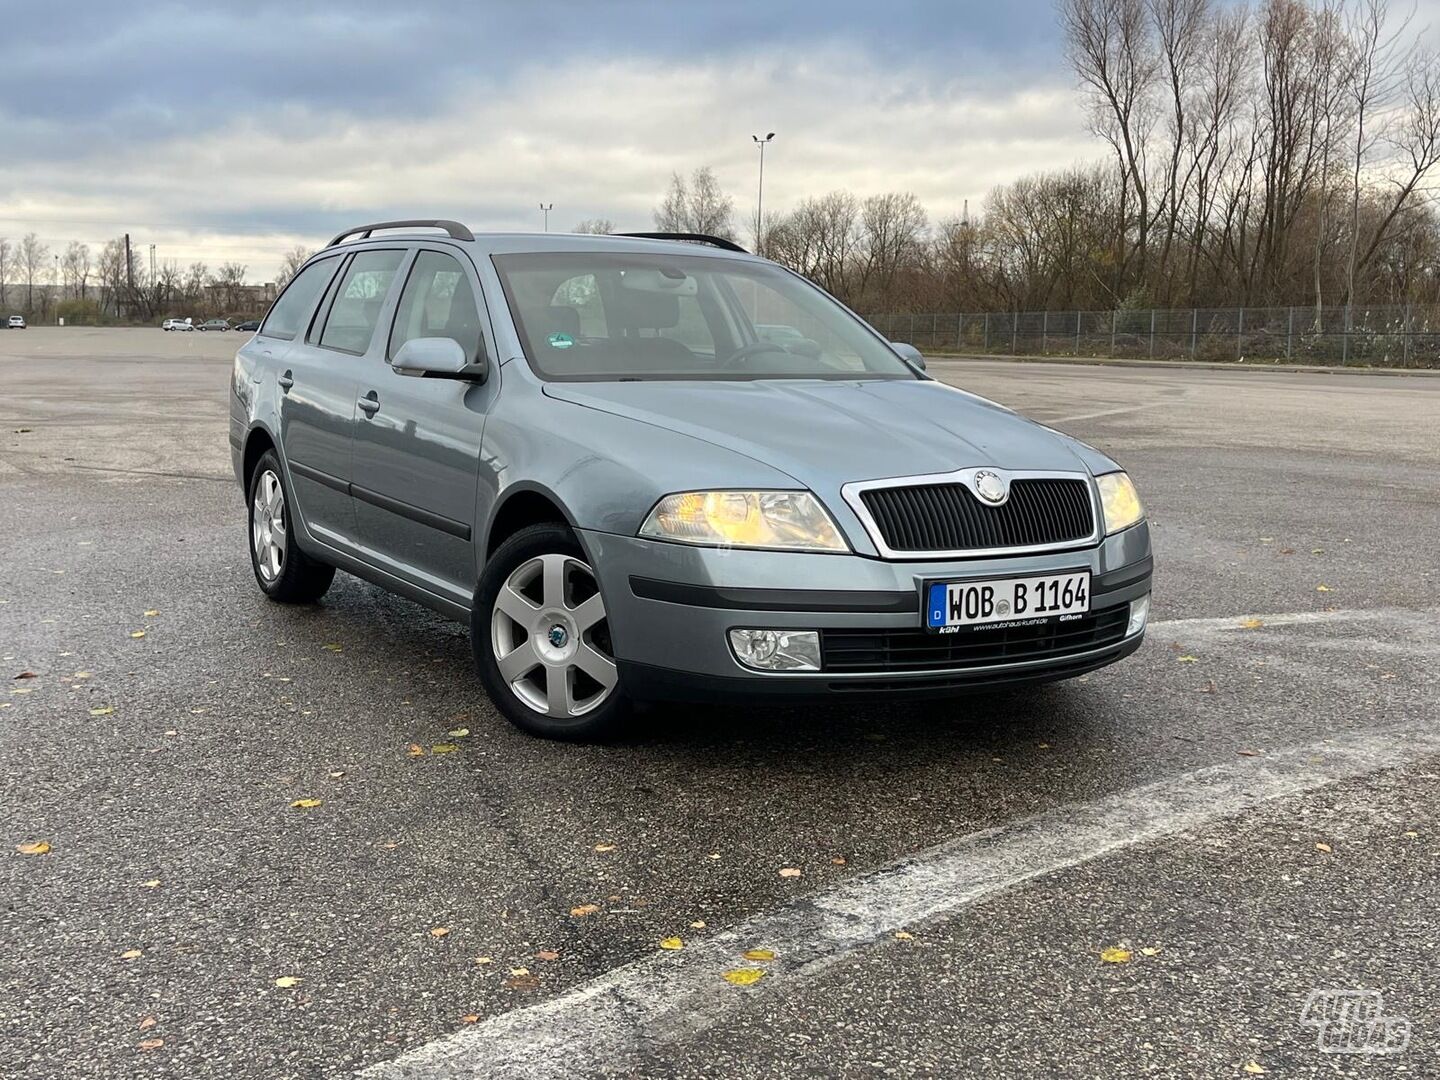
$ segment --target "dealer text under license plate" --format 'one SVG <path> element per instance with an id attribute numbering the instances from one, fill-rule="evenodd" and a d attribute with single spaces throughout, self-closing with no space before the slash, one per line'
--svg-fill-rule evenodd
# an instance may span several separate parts
<path id="1" fill-rule="evenodd" d="M 960 629 L 999 623 L 1038 620 L 1081 614 L 1089 610 L 1090 572 L 1018 578 L 930 583 L 927 588 L 926 609 L 926 627 L 934 632 L 953 633 Z"/>

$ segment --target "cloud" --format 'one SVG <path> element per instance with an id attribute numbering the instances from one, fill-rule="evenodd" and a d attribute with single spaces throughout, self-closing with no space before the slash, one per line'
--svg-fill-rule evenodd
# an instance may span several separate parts
<path id="1" fill-rule="evenodd" d="M 1088 136 L 1067 72 L 1004 73 L 962 63 L 897 63 L 882 51 L 842 40 L 795 49 L 794 41 L 704 57 L 555 49 L 506 62 L 503 76 L 479 63 L 418 74 L 403 94 L 377 92 L 366 75 L 375 59 L 364 36 L 345 84 L 356 89 L 313 94 L 292 85 L 262 107 L 249 100 L 260 91 L 229 87 L 230 105 L 199 125 L 177 104 L 152 125 L 134 124 L 151 107 L 133 95 L 117 105 L 110 124 L 125 137 L 62 138 L 58 117 L 34 111 L 0 121 L 23 151 L 0 158 L 0 234 L 35 229 L 57 246 L 72 237 L 97 242 L 128 228 L 136 244 L 157 243 L 160 258 L 242 261 L 255 279 L 271 275 L 283 249 L 297 242 L 313 246 L 348 224 L 388 217 L 453 216 L 479 229 L 534 229 L 540 222 L 538 202 L 553 202 L 552 226 L 564 229 L 587 217 L 607 216 L 623 227 L 645 228 L 671 172 L 710 164 L 736 202 L 738 224 L 753 214 L 757 160 L 750 133 L 777 131 L 766 158 L 766 206 L 780 209 L 837 187 L 858 193 L 913 190 L 937 219 L 978 203 L 992 186 L 1026 173 L 1100 156 L 1100 147 Z"/>

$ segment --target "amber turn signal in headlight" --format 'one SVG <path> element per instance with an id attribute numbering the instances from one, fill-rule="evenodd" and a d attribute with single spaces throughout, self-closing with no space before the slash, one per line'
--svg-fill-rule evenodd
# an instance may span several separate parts
<path id="1" fill-rule="evenodd" d="M 1102 475 L 1096 478 L 1101 498 L 1106 535 L 1114 533 L 1134 525 L 1143 518 L 1144 512 L 1134 484 L 1124 471 Z"/>
<path id="2" fill-rule="evenodd" d="M 715 491 L 678 493 L 666 496 L 653 508 L 640 530 L 640 536 L 704 545 L 826 552 L 845 552 L 849 549 L 829 514 L 811 493 L 800 491 Z"/>

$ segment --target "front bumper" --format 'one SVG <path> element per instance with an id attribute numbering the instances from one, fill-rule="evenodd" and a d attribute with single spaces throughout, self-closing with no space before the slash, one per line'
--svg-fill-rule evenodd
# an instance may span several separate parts
<path id="1" fill-rule="evenodd" d="M 1016 576 L 1082 569 L 1092 572 L 1091 608 L 1095 613 L 1120 607 L 1150 592 L 1152 564 L 1148 526 L 1144 522 L 1088 548 L 1065 552 L 938 562 L 889 561 L 854 555 L 827 555 L 706 548 L 589 531 L 579 533 L 605 597 L 614 652 L 628 692 L 640 698 L 705 699 L 734 696 L 785 699 L 810 695 L 927 695 L 1071 677 L 1116 661 L 1138 648 L 1144 632 L 1035 659 L 949 663 L 892 670 L 793 672 L 759 672 L 741 665 L 729 647 L 728 630 L 739 627 L 833 631 L 902 632 L 919 628 L 921 581 L 997 575 Z"/>

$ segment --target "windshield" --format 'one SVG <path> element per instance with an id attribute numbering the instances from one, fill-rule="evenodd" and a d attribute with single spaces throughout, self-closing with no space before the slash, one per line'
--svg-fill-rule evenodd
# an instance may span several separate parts
<path id="1" fill-rule="evenodd" d="M 824 293 L 792 274 L 770 264 L 705 256 L 593 252 L 543 252 L 493 257 L 529 363 L 541 377 L 558 380 L 674 379 L 914 379 L 918 377 L 881 339 Z"/>

